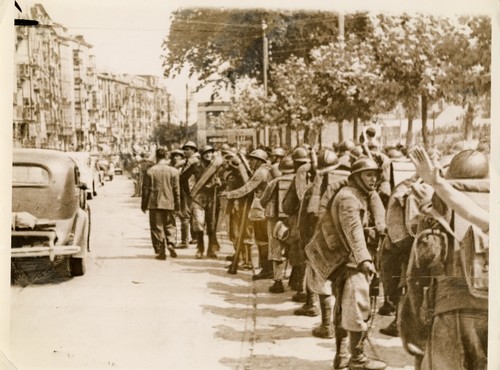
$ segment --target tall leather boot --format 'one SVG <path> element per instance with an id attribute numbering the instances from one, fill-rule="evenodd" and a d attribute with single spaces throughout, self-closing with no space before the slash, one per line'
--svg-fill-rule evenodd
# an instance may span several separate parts
<path id="1" fill-rule="evenodd" d="M 371 358 L 365 355 L 363 350 L 363 346 L 365 338 L 365 332 L 357 332 L 349 331 L 351 356 L 348 366 L 349 370 L 382 370 L 386 368 L 387 364 L 383 361 Z"/>
<path id="2" fill-rule="evenodd" d="M 319 311 L 315 304 L 315 296 L 317 295 L 308 288 L 306 288 L 306 300 L 303 306 L 298 309 L 294 310 L 294 315 L 303 316 L 309 316 L 311 317 L 319 315 Z"/>
<path id="3" fill-rule="evenodd" d="M 316 337 L 330 339 L 334 337 L 334 332 L 332 322 L 332 314 L 331 295 L 319 295 L 319 301 L 321 313 L 321 324 L 317 327 L 312 330 L 312 334 Z"/>
<path id="4" fill-rule="evenodd" d="M 241 268 L 241 269 L 246 270 L 250 270 L 253 268 L 252 263 L 251 256 L 252 250 L 251 252 L 252 244 L 245 244 L 243 249 L 241 253 L 241 257 L 240 260 L 242 261 Z"/>
<path id="5" fill-rule="evenodd" d="M 189 220 L 187 220 L 187 221 L 181 218 L 181 242 L 175 247 L 179 249 L 184 249 L 188 247 L 188 242 L 189 224 Z"/>
<path id="6" fill-rule="evenodd" d="M 347 369 L 348 367 L 350 357 L 349 346 L 349 341 L 348 332 L 344 329 L 338 325 L 336 325 L 334 330 L 335 338 L 336 352 L 333 363 L 333 369 L 336 370 L 343 369 Z"/>
<path id="7" fill-rule="evenodd" d="M 261 271 L 257 274 L 252 276 L 252 280 L 272 279 L 273 277 L 273 265 L 272 261 L 267 260 L 265 261 L 261 261 L 261 265 L 262 267 Z"/>
<path id="8" fill-rule="evenodd" d="M 307 300 L 307 296 L 305 284 L 305 276 L 306 264 L 304 263 L 294 267 L 297 269 L 297 274 L 295 284 L 295 289 L 292 286 L 292 289 L 296 290 L 297 292 L 292 296 L 292 300 L 295 302 L 306 302 Z"/>
<path id="9" fill-rule="evenodd" d="M 200 232 L 196 234 L 197 245 L 197 249 L 196 256 L 195 254 L 196 259 L 202 259 L 205 248 L 204 241 L 204 237 L 203 232 Z"/>

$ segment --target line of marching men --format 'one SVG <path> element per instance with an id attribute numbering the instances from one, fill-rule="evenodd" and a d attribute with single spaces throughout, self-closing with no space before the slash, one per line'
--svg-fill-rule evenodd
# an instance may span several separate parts
<path id="1" fill-rule="evenodd" d="M 488 154 L 483 151 L 468 149 L 440 158 L 436 150 L 429 154 L 421 148 L 416 148 L 406 156 L 397 148 L 381 149 L 376 140 L 366 140 L 362 135 L 359 146 L 348 140 L 333 149 L 301 146 L 288 153 L 283 148 L 257 149 L 248 153 L 225 144 L 217 151 L 211 146 L 198 147 L 191 141 L 170 153 L 170 166 L 178 169 L 179 197 L 175 208 L 181 219 L 181 242 L 177 245 L 166 244 L 172 257 L 176 256 L 174 248 L 187 248 L 190 238 L 196 243 L 196 258 L 216 258 L 220 248 L 217 238 L 218 225 L 224 224 L 229 238 L 234 244 L 235 253 L 227 258 L 231 263 L 229 273 L 252 268 L 251 247 L 257 244 L 260 270 L 252 279 L 273 279 L 269 292 L 278 294 L 284 292 L 285 271 L 288 262 L 292 268 L 288 284 L 296 292 L 291 299 L 304 303 L 293 314 L 311 316 L 321 315 L 321 324 L 312 330 L 313 336 L 335 339 L 334 369 L 385 369 L 386 362 L 365 355 L 364 347 L 374 316 L 381 277 L 385 300 L 378 312 L 385 315 L 397 310 L 395 320 L 382 333 L 401 337 L 405 349 L 414 356 L 416 369 L 485 369 L 487 364 L 488 214 L 487 206 L 489 197 Z M 412 170 L 397 182 L 397 163 L 413 163 Z M 148 179 L 143 188 L 150 194 Z M 156 235 L 157 244 L 165 243 Z"/>

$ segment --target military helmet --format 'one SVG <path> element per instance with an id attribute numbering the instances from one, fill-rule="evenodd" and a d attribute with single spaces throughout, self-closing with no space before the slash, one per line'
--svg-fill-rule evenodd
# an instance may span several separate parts
<path id="1" fill-rule="evenodd" d="M 198 151 L 198 148 L 196 144 L 192 141 L 187 141 L 182 147 L 182 149 L 189 148 L 191 148 L 195 150 L 196 151 Z"/>
<path id="2" fill-rule="evenodd" d="M 350 176 L 359 173 L 366 171 L 374 171 L 381 172 L 381 169 L 376 162 L 372 159 L 367 157 L 357 159 L 352 165 L 351 168 L 351 172 Z"/>
<path id="3" fill-rule="evenodd" d="M 482 153 L 472 149 L 468 149 L 460 152 L 453 157 L 449 165 L 446 175 L 446 179 L 483 179 L 488 177 L 489 171 L 489 167 L 488 158 Z"/>
<path id="4" fill-rule="evenodd" d="M 264 150 L 260 149 L 257 149 L 253 151 L 248 155 L 249 158 L 253 158 L 266 162 L 267 160 L 268 155 L 267 154 Z"/>
<path id="5" fill-rule="evenodd" d="M 403 155 L 401 151 L 395 148 L 392 148 L 387 151 L 387 156 L 392 159 L 397 159 L 403 157 Z"/>
<path id="6" fill-rule="evenodd" d="M 325 150 L 321 150 L 318 154 L 318 167 L 323 168 L 335 165 L 338 161 L 338 158 L 334 151 L 327 149 L 323 149 Z"/>
<path id="7" fill-rule="evenodd" d="M 222 151 L 220 152 L 224 154 L 230 151 L 230 147 L 227 143 L 223 143 L 221 146 L 220 150 Z"/>
<path id="8" fill-rule="evenodd" d="M 175 149 L 171 151 L 170 154 L 171 157 L 177 155 L 184 157 L 185 157 L 185 155 L 183 151 L 179 149 Z"/>
<path id="9" fill-rule="evenodd" d="M 215 150 L 212 146 L 208 145 L 204 145 L 200 151 L 200 154 L 203 156 L 205 153 L 210 152 L 214 152 Z"/>
<path id="10" fill-rule="evenodd" d="M 273 149 L 271 153 L 272 156 L 285 157 L 286 154 L 284 149 L 280 147 L 277 147 Z"/>
<path id="11" fill-rule="evenodd" d="M 233 168 L 238 169 L 241 162 L 241 161 L 237 156 L 233 156 L 229 161 L 229 166 L 231 166 Z"/>
<path id="12" fill-rule="evenodd" d="M 292 156 L 292 158 L 294 162 L 297 162 L 306 163 L 310 162 L 310 157 L 307 149 L 303 147 L 298 147 L 293 151 Z"/>
<path id="13" fill-rule="evenodd" d="M 342 152 L 350 151 L 356 147 L 355 143 L 351 140 L 346 140 L 342 142 L 341 142 L 339 146 L 339 151 Z"/>
<path id="14" fill-rule="evenodd" d="M 287 156 L 283 158 L 278 167 L 278 168 L 283 174 L 292 173 L 294 172 L 294 162 L 291 156 Z"/>

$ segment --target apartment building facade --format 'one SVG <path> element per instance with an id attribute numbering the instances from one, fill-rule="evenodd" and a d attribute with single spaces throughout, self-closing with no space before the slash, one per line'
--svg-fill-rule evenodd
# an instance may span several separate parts
<path id="1" fill-rule="evenodd" d="M 147 145 L 155 125 L 163 123 L 168 118 L 166 113 L 170 97 L 165 87 L 161 86 L 159 77 L 139 75 L 118 74 L 98 69 L 91 45 L 80 35 L 71 35 L 65 27 L 52 21 L 42 5 L 36 4 L 27 11 L 25 16 L 39 21 L 40 27 L 16 27 L 15 54 L 15 70 L 13 136 L 14 146 L 48 148 L 64 150 L 108 151 L 110 152 L 131 151 L 135 144 L 141 146 Z"/>

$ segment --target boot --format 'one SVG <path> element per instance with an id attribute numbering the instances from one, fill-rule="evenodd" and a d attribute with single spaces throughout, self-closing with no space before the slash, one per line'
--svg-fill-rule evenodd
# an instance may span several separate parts
<path id="1" fill-rule="evenodd" d="M 341 327 L 336 326 L 334 331 L 335 337 L 336 352 L 333 363 L 333 370 L 343 369 L 347 369 L 350 357 L 349 346 L 349 340 L 347 331 Z"/>
<path id="2" fill-rule="evenodd" d="M 242 254 L 240 260 L 242 263 L 240 267 L 244 270 L 251 270 L 253 267 L 251 259 L 251 249 L 252 245 L 250 244 L 245 244 L 245 245 L 242 252 L 240 253 Z"/>
<path id="3" fill-rule="evenodd" d="M 295 291 L 300 292 L 304 290 L 305 265 L 297 265 L 299 266 L 294 266 L 292 267 L 292 271 L 289 280 L 289 285 L 291 289 Z"/>
<path id="4" fill-rule="evenodd" d="M 167 248 L 171 257 L 173 258 L 177 258 L 177 254 L 174 249 L 174 245 L 170 243 L 170 244 L 167 245 Z"/>
<path id="5" fill-rule="evenodd" d="M 378 309 L 378 314 L 382 316 L 392 316 L 394 315 L 396 311 L 395 307 L 391 304 L 387 296 L 385 296 L 383 305 Z"/>
<path id="6" fill-rule="evenodd" d="M 184 249 L 188 248 L 188 243 L 187 238 L 188 240 L 188 236 L 189 222 L 186 226 L 183 220 L 181 218 L 181 242 L 177 245 L 174 247 L 177 249 Z"/>
<path id="7" fill-rule="evenodd" d="M 331 296 L 325 295 L 319 295 L 319 300 L 321 312 L 321 319 L 322 321 L 320 325 L 312 330 L 313 336 L 321 338 L 330 339 L 334 337 L 334 332 L 332 322 L 332 315 Z"/>
<path id="8" fill-rule="evenodd" d="M 363 346 L 365 338 L 365 332 L 357 332 L 349 331 L 350 343 L 351 356 L 348 366 L 349 370 L 381 370 L 385 369 L 387 365 L 385 362 L 375 359 L 373 359 L 365 355 L 363 351 Z"/>
<path id="9" fill-rule="evenodd" d="M 261 261 L 262 269 L 257 275 L 252 275 L 252 280 L 256 281 L 257 280 L 268 279 L 272 279 L 273 277 L 273 267 L 272 261 L 267 260 L 265 261 Z"/>
<path id="10" fill-rule="evenodd" d="M 196 259 L 202 259 L 205 247 L 204 244 L 204 237 L 203 232 L 199 232 L 197 236 L 197 249 L 196 256 L 195 254 Z"/>
<path id="11" fill-rule="evenodd" d="M 164 242 L 160 242 L 162 243 L 157 246 L 156 254 L 157 252 L 157 256 L 155 258 L 159 260 L 166 260 L 166 257 L 165 246 Z"/>
<path id="12" fill-rule="evenodd" d="M 399 337 L 399 333 L 397 325 L 397 316 L 387 327 L 383 328 L 380 329 L 379 332 L 385 335 L 395 337 Z"/>
<path id="13" fill-rule="evenodd" d="M 281 280 L 275 280 L 273 285 L 270 287 L 269 288 L 269 292 L 274 293 L 284 293 L 285 291 L 283 284 Z"/>
<path id="14" fill-rule="evenodd" d="M 311 290 L 307 289 L 307 293 L 304 293 L 305 297 L 306 297 L 304 305 L 298 309 L 294 310 L 294 315 L 303 316 L 307 316 L 311 317 L 319 315 L 319 311 L 315 304 L 315 295 Z"/>

